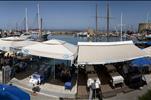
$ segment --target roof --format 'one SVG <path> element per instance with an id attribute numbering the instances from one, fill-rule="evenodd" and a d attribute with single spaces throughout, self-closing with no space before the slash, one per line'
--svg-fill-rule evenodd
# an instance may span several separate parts
<path id="1" fill-rule="evenodd" d="M 151 46 L 149 47 L 148 47 L 142 50 L 145 52 L 146 52 L 149 57 L 151 57 Z"/>
<path id="2" fill-rule="evenodd" d="M 2 38 L 4 39 L 0 39 L 0 50 L 6 51 L 10 51 L 12 47 L 13 48 L 17 48 L 15 49 L 21 48 L 25 46 L 34 44 L 39 43 L 35 41 L 21 40 L 9 40 Z M 11 37 L 10 39 L 12 39 Z M 14 37 L 13 39 L 15 39 Z M 17 39 L 18 39 L 18 38 L 17 37 Z"/>
<path id="3" fill-rule="evenodd" d="M 146 53 L 134 45 L 132 41 L 121 41 L 119 42 L 78 42 L 78 58 L 77 63 L 80 64 L 105 64 L 109 63 L 120 62 L 134 59 L 146 56 Z"/>
<path id="4" fill-rule="evenodd" d="M 27 53 L 31 55 L 46 57 L 51 58 L 59 59 L 70 60 L 74 60 L 76 58 L 77 54 L 77 48 L 76 46 L 71 44 L 64 41 L 53 39 L 54 40 L 51 40 L 44 42 L 36 44 L 23 47 L 22 51 L 25 53 Z"/>

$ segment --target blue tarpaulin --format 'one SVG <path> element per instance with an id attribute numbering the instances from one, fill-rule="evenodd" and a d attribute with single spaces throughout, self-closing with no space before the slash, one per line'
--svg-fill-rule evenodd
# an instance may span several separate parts
<path id="1" fill-rule="evenodd" d="M 0 84 L 0 100 L 30 100 L 30 95 L 22 90 L 15 86 L 6 85 L 2 84 Z"/>
<path id="2" fill-rule="evenodd" d="M 140 42 L 136 42 L 135 44 L 142 45 L 146 45 L 150 46 L 151 45 L 151 41 L 138 41 Z"/>
<path id="3" fill-rule="evenodd" d="M 151 45 L 151 41 L 147 41 L 146 43 L 147 45 Z"/>
<path id="4" fill-rule="evenodd" d="M 151 59 L 147 58 L 137 58 L 139 59 L 134 59 L 131 63 L 132 66 L 139 67 L 143 67 L 147 65 L 149 66 L 150 65 L 151 67 Z"/>

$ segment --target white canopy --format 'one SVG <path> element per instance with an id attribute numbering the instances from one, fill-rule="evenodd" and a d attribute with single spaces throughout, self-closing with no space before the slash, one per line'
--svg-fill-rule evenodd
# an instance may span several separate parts
<path id="1" fill-rule="evenodd" d="M 24 38 L 20 37 L 8 37 L 4 38 L 1 38 L 1 40 L 12 41 L 21 41 L 26 40 Z"/>
<path id="2" fill-rule="evenodd" d="M 138 48 L 138 47 L 135 46 L 132 41 L 124 41 L 120 42 L 78 42 L 78 57 L 77 64 L 102 64 L 118 62 L 130 60 L 137 58 L 146 56 L 146 53 Z"/>
<path id="3" fill-rule="evenodd" d="M 1 38 L 0 41 L 0 50 L 7 51 L 11 51 L 11 49 L 16 49 L 21 48 L 25 46 L 35 44 L 39 42 L 25 40 L 23 39 L 21 39 L 17 37 L 9 37 L 7 38 Z"/>
<path id="4" fill-rule="evenodd" d="M 145 52 L 146 52 L 149 57 L 151 57 L 151 47 L 148 47 L 142 50 Z"/>
<path id="5" fill-rule="evenodd" d="M 64 41 L 54 39 L 44 42 L 33 45 L 30 45 L 22 48 L 22 52 L 24 52 L 24 53 L 32 55 L 45 57 L 59 59 L 70 60 L 74 60 L 77 56 L 77 47 L 74 45 L 68 43 Z"/>

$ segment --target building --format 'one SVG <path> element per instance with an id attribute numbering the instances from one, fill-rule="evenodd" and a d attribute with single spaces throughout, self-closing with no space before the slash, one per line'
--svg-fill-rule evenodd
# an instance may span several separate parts
<path id="1" fill-rule="evenodd" d="M 151 30 L 151 23 L 139 23 L 138 30 L 139 33 L 143 32 L 147 30 Z"/>

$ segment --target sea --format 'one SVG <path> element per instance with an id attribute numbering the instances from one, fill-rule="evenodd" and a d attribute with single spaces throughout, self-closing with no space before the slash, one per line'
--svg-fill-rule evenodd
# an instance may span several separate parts
<path id="1" fill-rule="evenodd" d="M 75 45 L 77 45 L 78 42 L 86 42 L 90 41 L 95 42 L 110 42 L 121 41 L 121 38 L 119 37 L 111 37 L 111 36 L 107 38 L 108 37 L 103 36 L 93 37 L 87 38 L 89 37 L 78 37 L 70 35 L 48 35 L 47 38 L 48 40 L 53 39 L 57 39 L 65 41 Z M 130 40 L 130 39 L 123 37 L 122 40 L 125 41 Z"/>

